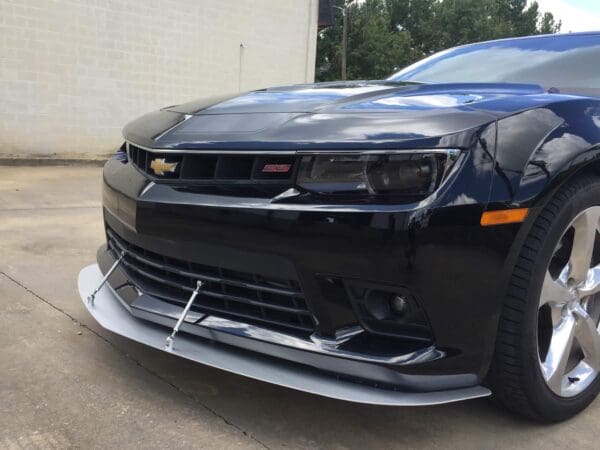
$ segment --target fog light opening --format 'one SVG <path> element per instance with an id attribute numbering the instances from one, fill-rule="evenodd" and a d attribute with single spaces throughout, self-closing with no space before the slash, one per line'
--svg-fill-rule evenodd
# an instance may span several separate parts
<path id="1" fill-rule="evenodd" d="M 389 292 L 377 290 L 371 290 L 367 296 L 366 306 L 371 316 L 379 320 L 394 320 L 403 318 L 411 311 L 410 301 L 406 296 L 393 292 Z"/>

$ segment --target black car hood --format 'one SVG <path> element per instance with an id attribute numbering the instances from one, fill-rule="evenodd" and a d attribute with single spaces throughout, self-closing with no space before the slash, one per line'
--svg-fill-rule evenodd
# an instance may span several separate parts
<path id="1" fill-rule="evenodd" d="M 170 111 L 193 115 L 224 114 L 281 113 L 310 113 L 325 112 L 348 113 L 367 110 L 372 111 L 426 110 L 457 107 L 515 95 L 537 94 L 545 92 L 537 85 L 507 84 L 424 84 L 385 82 L 362 82 L 325 83 L 284 87 L 260 90 L 233 97 L 229 96 L 204 99 L 166 108 Z"/>
<path id="2" fill-rule="evenodd" d="M 326 83 L 266 89 L 235 96 L 214 97 L 170 107 L 142 117 L 126 126 L 124 134 L 127 139 L 145 146 L 159 148 L 278 148 L 285 149 L 312 146 L 324 147 L 377 145 L 382 142 L 398 142 L 433 138 L 453 134 L 491 122 L 500 116 L 550 102 L 552 96 L 536 85 L 514 84 L 438 84 L 434 85 L 382 82 L 365 82 Z"/>

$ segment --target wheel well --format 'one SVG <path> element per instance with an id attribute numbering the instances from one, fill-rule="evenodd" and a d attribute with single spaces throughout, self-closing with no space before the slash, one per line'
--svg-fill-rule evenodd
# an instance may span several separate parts
<path id="1" fill-rule="evenodd" d="M 592 174 L 600 177 L 600 158 L 596 156 L 596 158 L 586 163 L 583 163 L 578 167 L 573 170 L 569 170 L 566 176 L 560 178 L 548 191 L 542 200 L 537 202 L 533 207 L 542 209 L 545 205 L 560 188 L 577 177 L 587 174 Z"/>
<path id="2" fill-rule="evenodd" d="M 600 176 L 600 160 L 595 160 L 587 165 L 583 167 L 582 167 L 580 171 L 576 171 L 576 173 L 571 175 L 569 179 L 575 174 L 584 172 L 587 173 L 592 173 L 596 175 Z"/>
<path id="3" fill-rule="evenodd" d="M 589 174 L 600 177 L 600 159 L 595 159 L 587 163 L 568 173 L 567 176 L 563 177 L 548 190 L 542 199 L 538 200 L 531 210 L 531 214 L 527 218 L 514 240 L 506 259 L 504 267 L 501 273 L 501 286 L 497 291 L 500 299 L 508 292 L 510 280 L 514 266 L 517 260 L 521 249 L 530 230 L 538 215 L 561 187 L 572 181 L 576 177 L 581 177 L 582 175 Z M 497 332 L 493 339 L 497 339 Z M 489 372 L 489 366 L 486 372 Z"/>

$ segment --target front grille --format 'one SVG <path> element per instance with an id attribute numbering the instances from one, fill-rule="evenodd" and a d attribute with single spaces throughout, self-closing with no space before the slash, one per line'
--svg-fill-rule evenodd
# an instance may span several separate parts
<path id="1" fill-rule="evenodd" d="M 251 155 L 203 154 L 203 150 L 198 150 L 198 154 L 192 153 L 172 153 L 150 152 L 132 144 L 128 144 L 130 161 L 140 170 L 156 180 L 192 182 L 196 184 L 211 185 L 244 184 L 273 185 L 285 187 L 291 186 L 297 165 L 297 156 L 281 155 Z M 156 164 L 168 164 L 168 169 L 161 172 L 156 170 Z M 153 169 L 153 160 L 155 165 Z"/>
<path id="2" fill-rule="evenodd" d="M 199 279 L 205 283 L 192 308 L 193 310 L 278 330 L 304 334 L 314 332 L 315 320 L 308 308 L 299 284 L 296 280 L 285 280 L 211 266 L 202 265 L 160 255 L 142 248 L 126 241 L 112 230 L 107 227 L 107 240 L 109 248 L 118 253 L 125 252 L 122 263 L 129 278 L 142 291 L 163 301 L 182 306 L 186 304 Z"/>

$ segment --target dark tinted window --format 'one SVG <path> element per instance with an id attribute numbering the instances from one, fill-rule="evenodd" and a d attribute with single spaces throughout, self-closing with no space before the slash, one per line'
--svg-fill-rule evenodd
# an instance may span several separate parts
<path id="1" fill-rule="evenodd" d="M 451 49 L 435 54 L 400 71 L 388 79 L 395 81 L 414 81 L 430 83 L 475 82 L 497 82 L 530 83 L 538 84 L 546 88 L 554 87 L 563 90 L 576 89 L 600 89 L 600 34 L 589 35 L 558 35 L 550 37 L 527 38 L 481 43 Z"/>

